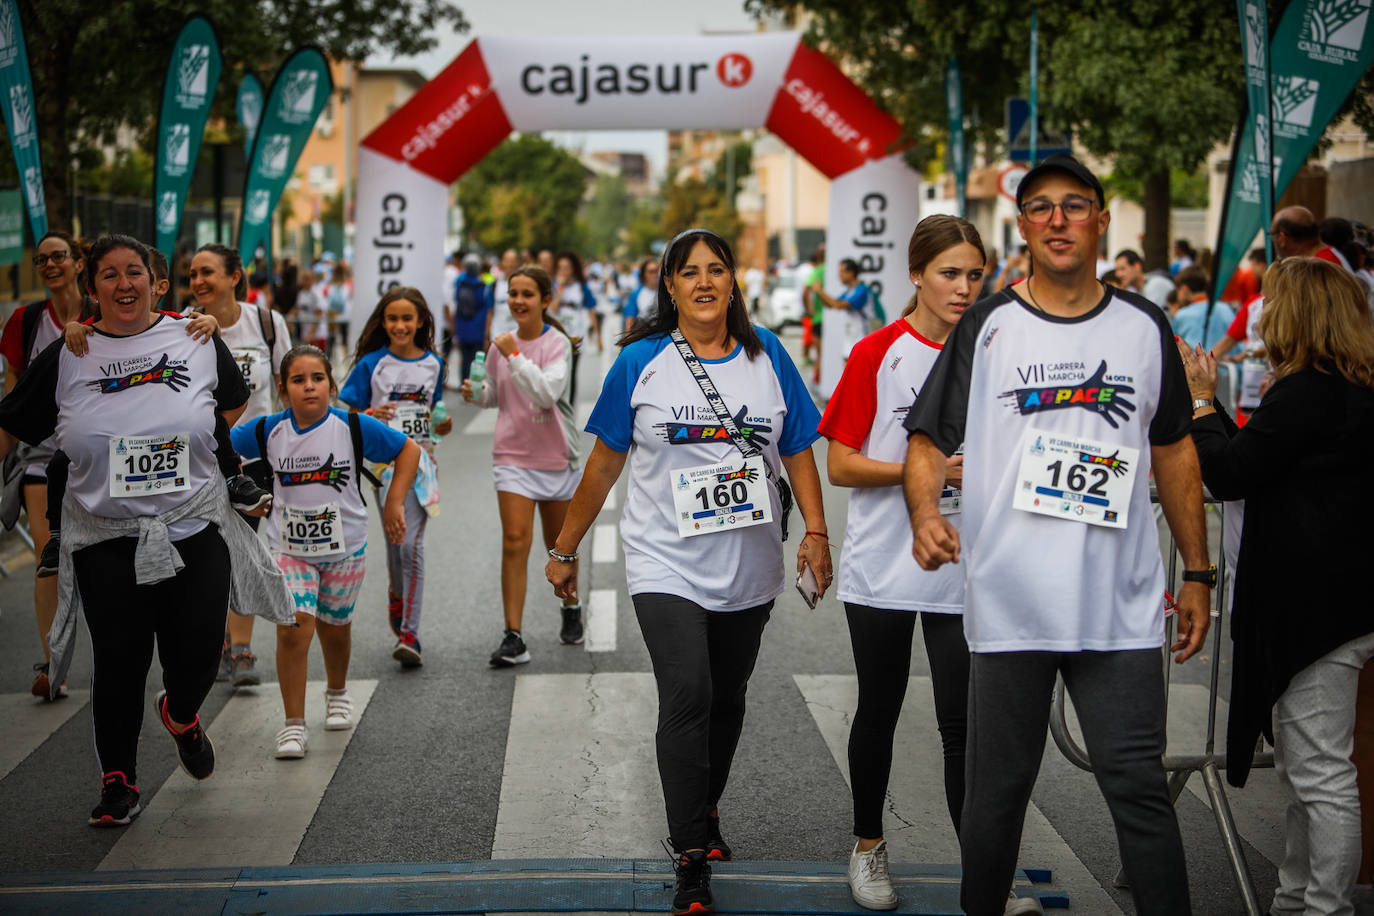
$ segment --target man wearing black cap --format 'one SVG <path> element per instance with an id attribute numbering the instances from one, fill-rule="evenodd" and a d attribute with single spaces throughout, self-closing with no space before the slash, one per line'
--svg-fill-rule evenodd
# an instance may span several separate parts
<path id="1" fill-rule="evenodd" d="M 904 476 L 917 560 L 925 570 L 960 561 L 966 566 L 965 630 L 971 652 L 966 799 L 960 826 L 964 911 L 972 916 L 1024 912 L 1008 902 L 1025 813 L 1043 753 L 1055 675 L 1062 674 L 1079 716 L 1097 779 L 1112 815 L 1138 915 L 1180 916 L 1191 912 L 1182 845 L 1161 762 L 1165 746 L 1165 695 L 1159 654 L 1165 639 L 1163 603 L 1166 584 L 1149 493 L 1150 473 L 1187 569 L 1178 596 L 1177 662 L 1197 653 L 1207 633 L 1210 582 L 1198 460 L 1188 433 L 1193 408 L 1168 320 L 1148 299 L 1102 285 L 1095 276 L 1097 242 L 1109 223 L 1101 182 L 1074 158 L 1056 154 L 1032 169 L 1018 187 L 1018 228 L 1032 256 L 1030 278 L 970 307 L 954 330 L 905 422 L 911 435 Z M 951 526 L 938 511 L 946 457 L 964 446 L 962 532 Z"/>

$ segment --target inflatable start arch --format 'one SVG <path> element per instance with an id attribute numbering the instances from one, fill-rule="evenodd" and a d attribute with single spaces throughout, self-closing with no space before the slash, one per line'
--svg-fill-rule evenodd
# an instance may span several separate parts
<path id="1" fill-rule="evenodd" d="M 824 55 L 805 46 L 796 32 L 677 38 L 484 38 L 475 40 L 445 69 L 362 141 L 358 162 L 355 256 L 355 327 L 360 327 L 379 295 L 395 284 L 417 286 L 433 304 L 444 301 L 441 286 L 449 186 L 511 133 L 559 129 L 746 129 L 765 126 L 832 180 L 827 246 L 828 291 L 837 292 L 838 261 L 848 257 L 859 262 L 864 281 L 879 292 L 889 308 L 903 304 L 910 293 L 904 246 L 917 217 L 918 178 L 894 151 L 901 128 Z M 850 345 L 863 331 L 862 320 L 828 321 L 822 387 L 832 390 Z"/>

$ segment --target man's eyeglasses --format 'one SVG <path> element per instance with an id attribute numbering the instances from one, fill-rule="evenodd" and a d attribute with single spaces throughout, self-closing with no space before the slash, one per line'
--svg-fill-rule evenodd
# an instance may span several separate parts
<path id="1" fill-rule="evenodd" d="M 1060 209 L 1065 219 L 1070 222 L 1084 222 L 1090 218 L 1094 202 L 1090 199 L 1078 196 L 1070 196 L 1057 203 L 1044 198 L 1036 198 L 1021 204 L 1021 213 L 1032 224 L 1044 224 L 1050 222 L 1056 207 Z"/>
<path id="2" fill-rule="evenodd" d="M 44 267 L 47 263 L 51 263 L 55 266 L 59 266 L 64 263 L 70 257 L 70 253 L 65 251 L 55 251 L 49 254 L 37 254 L 31 259 L 34 266 L 40 268 Z"/>

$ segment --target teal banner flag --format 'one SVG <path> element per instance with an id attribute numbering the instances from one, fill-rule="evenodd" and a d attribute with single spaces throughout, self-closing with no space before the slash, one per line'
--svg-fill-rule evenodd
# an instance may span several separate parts
<path id="1" fill-rule="evenodd" d="M 21 193 L 18 189 L 0 190 L 0 266 L 8 266 L 21 263 L 24 252 L 24 205 Z"/>
<path id="2" fill-rule="evenodd" d="M 48 231 L 45 196 L 31 76 L 24 35 L 16 0 L 0 0 L 0 108 L 2 108 L 35 242 Z"/>
<path id="3" fill-rule="evenodd" d="M 236 101 L 236 111 L 238 119 L 245 132 L 244 147 L 245 157 L 251 156 L 253 144 L 262 115 L 265 98 L 265 91 L 261 82 L 255 74 L 247 73 L 240 86 Z"/>
<path id="4" fill-rule="evenodd" d="M 1242 260 L 1257 232 L 1268 229 L 1261 161 L 1265 151 L 1256 142 L 1264 133 L 1255 129 L 1262 118 L 1268 125 L 1274 177 L 1273 199 L 1281 197 L 1336 114 L 1374 59 L 1374 17 L 1369 0 L 1293 0 L 1286 9 L 1268 49 L 1271 90 L 1267 103 L 1256 112 L 1254 104 L 1243 123 L 1243 134 L 1231 165 L 1232 173 L 1213 281 L 1217 296 Z M 1242 17 L 1242 41 L 1249 45 L 1250 16 Z M 1247 76 L 1252 51 L 1246 47 Z"/>
<path id="5" fill-rule="evenodd" d="M 327 61 L 319 49 L 308 47 L 299 49 L 285 61 L 273 80 L 250 155 L 243 196 L 238 247 L 245 265 L 251 262 L 260 245 L 270 258 L 270 234 L 271 216 L 318 118 L 331 96 L 333 85 Z"/>
<path id="6" fill-rule="evenodd" d="M 967 196 L 968 166 L 964 130 L 963 99 L 961 75 L 957 56 L 951 56 L 947 64 L 946 83 L 949 135 L 950 166 L 955 178 L 959 216 L 967 217 Z"/>
<path id="7" fill-rule="evenodd" d="M 188 19 L 174 44 L 164 79 L 162 103 L 159 117 L 155 158 L 154 199 L 156 203 L 156 245 L 169 259 L 173 258 L 187 196 L 222 67 L 219 45 L 212 22 L 197 13 Z"/>

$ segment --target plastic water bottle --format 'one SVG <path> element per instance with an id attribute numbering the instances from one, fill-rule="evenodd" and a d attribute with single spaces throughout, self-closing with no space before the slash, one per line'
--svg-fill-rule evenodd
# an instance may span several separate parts
<path id="1" fill-rule="evenodd" d="M 430 438 L 433 443 L 438 444 L 444 437 L 434 432 L 434 428 L 448 418 L 448 411 L 444 400 L 439 400 L 434 406 L 431 412 L 431 433 Z"/>
<path id="2" fill-rule="evenodd" d="M 468 380 L 472 388 L 474 398 L 480 398 L 484 390 L 486 375 L 486 353 L 478 352 L 472 364 Z"/>

